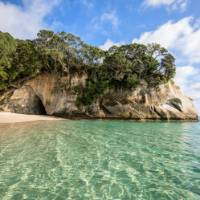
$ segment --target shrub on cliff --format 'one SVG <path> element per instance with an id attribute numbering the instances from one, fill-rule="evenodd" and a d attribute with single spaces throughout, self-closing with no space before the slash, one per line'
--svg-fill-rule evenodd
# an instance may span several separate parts
<path id="1" fill-rule="evenodd" d="M 38 34 L 37 38 L 33 40 L 18 40 L 13 38 L 10 34 L 0 32 L 0 91 L 2 91 L 17 84 L 25 79 L 28 79 L 44 72 L 51 73 L 59 73 L 61 76 L 66 75 L 70 76 L 76 73 L 86 73 L 88 77 L 85 88 L 79 94 L 78 101 L 84 104 L 89 104 L 97 98 L 102 95 L 110 88 L 124 88 L 131 89 L 136 87 L 142 80 L 153 86 L 166 82 L 173 78 L 175 74 L 175 59 L 166 49 L 157 44 L 146 45 L 140 44 L 131 44 L 123 45 L 119 47 L 113 46 L 108 51 L 104 51 L 96 47 L 87 44 L 80 39 L 80 38 L 69 33 L 62 32 L 56 33 L 46 30 L 41 30 Z"/>

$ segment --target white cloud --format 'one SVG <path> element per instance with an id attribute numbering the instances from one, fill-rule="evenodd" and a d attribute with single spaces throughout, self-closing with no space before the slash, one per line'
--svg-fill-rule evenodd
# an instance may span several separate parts
<path id="1" fill-rule="evenodd" d="M 21 6 L 9 3 L 0 2 L 0 30 L 4 32 L 8 32 L 15 36 L 16 37 L 21 39 L 28 38 L 33 38 L 38 31 L 39 30 L 43 28 L 47 28 L 47 26 L 44 21 L 44 19 L 51 11 L 53 7 L 57 5 L 60 1 L 61 0 L 53 0 L 49 1 L 45 0 L 22 0 L 23 6 Z"/>
<path id="2" fill-rule="evenodd" d="M 200 82 L 198 83 L 194 83 L 196 84 L 192 85 L 192 89 L 196 89 L 200 91 Z M 200 96 L 200 93 L 199 94 Z"/>
<path id="3" fill-rule="evenodd" d="M 94 5 L 92 1 L 90 0 L 81 0 L 81 3 L 88 8 L 92 8 Z"/>
<path id="4" fill-rule="evenodd" d="M 91 27 L 92 25 L 93 30 L 99 30 L 103 32 L 107 32 L 105 30 L 105 26 L 108 25 L 113 29 L 119 28 L 118 27 L 119 23 L 119 19 L 115 11 L 113 9 L 112 11 L 106 12 L 101 15 L 101 16 L 93 18 L 91 22 Z"/>
<path id="5" fill-rule="evenodd" d="M 100 19 L 102 22 L 110 22 L 111 23 L 113 27 L 117 27 L 119 23 L 119 20 L 115 12 L 116 11 L 113 11 L 104 13 L 103 14 Z"/>
<path id="6" fill-rule="evenodd" d="M 199 113 L 200 113 L 200 69 L 196 68 L 192 66 L 184 66 L 182 67 L 178 67 L 175 79 L 176 83 L 181 86 L 181 87 L 186 94 L 191 97 L 195 100 L 195 103 Z"/>
<path id="7" fill-rule="evenodd" d="M 104 50 L 108 50 L 110 47 L 115 46 L 119 46 L 123 44 L 123 42 L 116 42 L 116 43 L 109 39 L 107 39 L 104 44 L 99 46 L 100 48 Z"/>
<path id="8" fill-rule="evenodd" d="M 159 43 L 165 47 L 182 55 L 181 57 L 188 60 L 190 64 L 191 64 L 200 62 L 200 24 L 193 21 L 192 17 L 187 17 L 175 22 L 170 21 L 158 27 L 156 30 L 144 33 L 138 38 L 134 38 L 133 42 L 145 43 L 150 43 L 155 42 Z"/>
<path id="9" fill-rule="evenodd" d="M 181 86 L 185 88 L 189 85 L 187 84 L 192 76 L 196 75 L 198 71 L 194 67 L 190 66 L 183 66 L 178 68 L 177 69 L 176 75 L 175 79 L 178 84 L 183 85 Z"/>
<path id="10" fill-rule="evenodd" d="M 145 0 L 144 3 L 144 5 L 154 7 L 166 6 L 170 9 L 174 10 L 177 9 L 181 9 L 183 12 L 186 8 L 188 3 L 188 0 Z"/>
<path id="11" fill-rule="evenodd" d="M 170 21 L 160 26 L 156 29 L 152 31 L 144 33 L 138 38 L 133 39 L 133 42 L 137 42 L 146 44 L 149 43 L 159 43 L 163 46 L 169 49 L 178 59 L 178 63 L 177 72 L 175 80 L 181 87 L 185 93 L 195 99 L 196 104 L 200 114 L 200 86 L 199 88 L 200 82 L 200 69 L 193 66 L 196 64 L 200 64 L 200 25 L 197 21 L 196 23 L 191 17 L 187 17 L 175 22 Z"/>

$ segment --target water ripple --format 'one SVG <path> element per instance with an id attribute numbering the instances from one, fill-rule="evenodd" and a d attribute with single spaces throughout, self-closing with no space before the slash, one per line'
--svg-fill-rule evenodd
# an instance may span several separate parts
<path id="1" fill-rule="evenodd" d="M 0 199 L 5 200 L 20 200 L 24 199 L 37 200 L 128 200 L 158 200 L 178 200 L 182 199 L 186 200 L 190 200 L 200 199 L 200 123 L 150 122 L 145 123 L 128 121 L 89 121 L 85 120 L 73 121 L 69 121 L 50 122 L 38 122 L 5 126 L 0 126 Z"/>

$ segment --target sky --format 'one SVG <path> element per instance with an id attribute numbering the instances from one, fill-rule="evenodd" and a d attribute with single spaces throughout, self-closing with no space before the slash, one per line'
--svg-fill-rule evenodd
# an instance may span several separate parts
<path id="1" fill-rule="evenodd" d="M 86 42 L 93 45 L 98 46 L 103 49 L 107 49 L 111 46 L 137 42 L 146 44 L 156 42 L 167 48 L 176 58 L 177 72 L 175 79 L 176 83 L 181 87 L 185 94 L 193 98 L 197 108 L 200 114 L 200 0 L 0 0 L 0 31 L 8 32 L 17 38 L 24 39 L 30 39 L 34 38 L 39 30 L 44 29 L 50 29 L 56 32 L 61 31 L 70 32 L 81 37 Z"/>

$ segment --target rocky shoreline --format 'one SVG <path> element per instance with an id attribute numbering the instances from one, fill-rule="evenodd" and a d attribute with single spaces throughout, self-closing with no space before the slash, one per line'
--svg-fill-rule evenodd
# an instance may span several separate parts
<path id="1" fill-rule="evenodd" d="M 26 114 L 43 115 L 56 116 L 73 119 L 84 119 L 122 119 L 145 120 L 198 120 L 198 116 L 192 99 L 183 94 L 179 87 L 173 81 L 157 86 L 159 87 L 150 88 L 146 85 L 142 84 L 136 88 L 131 90 L 119 89 L 112 89 L 89 105 L 77 105 L 77 98 L 78 94 L 74 91 L 74 87 L 82 85 L 84 87 L 87 77 L 84 75 L 78 75 L 71 77 L 61 77 L 51 74 L 43 74 L 25 82 L 18 88 L 13 91 L 8 91 L 0 97 L 0 108 L 2 111 Z"/>

